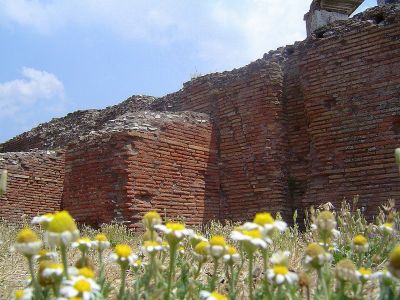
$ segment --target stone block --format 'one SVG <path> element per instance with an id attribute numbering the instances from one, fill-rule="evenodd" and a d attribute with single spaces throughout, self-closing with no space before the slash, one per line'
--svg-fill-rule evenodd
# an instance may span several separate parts
<path id="1" fill-rule="evenodd" d="M 324 10 L 313 10 L 315 11 L 311 11 L 304 16 L 304 20 L 306 21 L 307 36 L 310 36 L 314 31 L 335 21 L 340 20 L 347 20 L 348 16 L 345 14 L 343 14 L 335 12 L 331 12 Z"/>

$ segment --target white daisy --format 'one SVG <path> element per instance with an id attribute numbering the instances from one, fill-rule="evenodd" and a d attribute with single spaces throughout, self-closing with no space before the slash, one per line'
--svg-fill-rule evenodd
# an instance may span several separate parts
<path id="1" fill-rule="evenodd" d="M 201 291 L 200 293 L 200 297 L 204 300 L 227 300 L 229 299 L 225 296 L 216 292 Z"/>
<path id="2" fill-rule="evenodd" d="M 48 225 L 51 221 L 53 218 L 53 214 L 51 213 L 46 213 L 46 214 L 38 216 L 33 217 L 33 218 L 31 222 L 33 224 Z"/>
<path id="3" fill-rule="evenodd" d="M 352 247 L 355 252 L 360 253 L 364 253 L 368 251 L 369 247 L 368 240 L 362 235 L 358 235 L 354 237 L 352 241 Z"/>
<path id="4" fill-rule="evenodd" d="M 21 230 L 18 234 L 16 239 L 16 243 L 14 246 L 15 250 L 26 256 L 31 257 L 37 254 L 40 250 L 42 246 L 42 242 L 38 238 L 37 234 L 30 229 L 26 228 Z"/>
<path id="5" fill-rule="evenodd" d="M 107 238 L 105 234 L 99 233 L 101 234 L 97 234 L 95 238 L 92 242 L 93 248 L 98 250 L 99 251 L 103 251 L 106 249 L 110 248 L 110 244 L 111 245 Z"/>
<path id="6" fill-rule="evenodd" d="M 16 300 L 31 300 L 33 297 L 33 292 L 32 288 L 27 288 L 23 290 L 19 290 L 15 291 L 14 298 Z"/>
<path id="7" fill-rule="evenodd" d="M 61 277 L 63 274 L 63 265 L 59 263 L 55 263 L 51 262 L 51 263 L 46 264 L 43 270 L 41 270 L 41 274 L 40 275 L 44 278 L 57 277 Z"/>
<path id="8" fill-rule="evenodd" d="M 380 224 L 379 228 L 383 233 L 388 234 L 392 234 L 394 231 L 394 227 L 393 223 L 385 223 L 381 225 Z"/>
<path id="9" fill-rule="evenodd" d="M 51 247 L 59 246 L 61 245 L 68 246 L 79 238 L 79 231 L 74 220 L 67 211 L 62 211 L 54 214 L 52 219 L 48 225 L 47 230 L 45 233 L 47 241 Z"/>
<path id="10" fill-rule="evenodd" d="M 154 226 L 155 229 L 163 233 L 164 233 L 166 239 L 170 245 L 179 243 L 184 237 L 189 236 L 193 233 L 193 231 L 185 228 L 185 225 L 180 223 L 166 223 L 166 225 L 159 224 L 155 225 Z"/>
<path id="11" fill-rule="evenodd" d="M 194 233 L 190 234 L 190 242 L 193 249 L 195 248 L 197 244 L 203 241 L 203 242 L 207 242 L 208 240 L 206 238 L 199 234 L 192 232 Z"/>
<path id="12" fill-rule="evenodd" d="M 288 264 L 288 260 L 290 256 L 290 252 L 288 251 L 278 251 L 271 256 L 270 260 L 271 264 L 276 265 L 283 265 L 287 266 Z"/>
<path id="13" fill-rule="evenodd" d="M 165 249 L 161 243 L 152 241 L 145 241 L 141 249 L 144 253 L 148 253 L 149 254 L 159 252 L 165 250 Z"/>
<path id="14" fill-rule="evenodd" d="M 236 263 L 240 260 L 240 256 L 237 252 L 236 248 L 235 248 L 232 246 L 227 246 L 226 249 L 226 253 L 223 257 L 224 262 L 228 264 L 232 264 Z"/>
<path id="15" fill-rule="evenodd" d="M 93 248 L 93 241 L 86 237 L 81 237 L 83 238 L 80 238 L 71 244 L 72 248 L 77 248 L 81 251 L 84 252 L 88 251 L 92 246 Z"/>
<path id="16" fill-rule="evenodd" d="M 60 290 L 60 294 L 65 297 L 69 298 L 74 297 L 80 297 L 84 300 L 92 300 L 97 299 L 100 295 L 100 287 L 93 279 L 82 276 L 76 276 L 69 280 L 64 281 L 62 286 Z"/>
<path id="17" fill-rule="evenodd" d="M 366 268 L 362 267 L 356 271 L 356 274 L 359 280 L 364 283 L 371 279 L 378 277 L 379 277 L 380 274 L 378 273 L 372 273 L 371 269 Z"/>
<path id="18" fill-rule="evenodd" d="M 132 254 L 132 250 L 130 246 L 125 244 L 120 244 L 116 245 L 114 253 L 110 255 L 110 259 L 115 262 L 119 263 L 121 265 L 125 266 L 132 265 L 138 258 L 136 255 Z"/>
<path id="19" fill-rule="evenodd" d="M 259 228 L 250 230 L 248 230 L 241 228 L 237 228 L 237 230 L 232 231 L 231 235 L 230 236 L 233 240 L 238 241 L 242 243 L 246 251 L 250 252 L 254 252 L 255 251 L 259 248 L 263 248 L 263 249 L 267 248 L 268 244 L 269 243 L 273 241 L 269 240 L 265 240 Z"/>
<path id="20" fill-rule="evenodd" d="M 209 253 L 210 244 L 206 241 L 202 241 L 198 243 L 197 244 L 194 248 L 194 250 L 193 254 L 195 258 L 202 262 L 205 262 Z"/>
<path id="21" fill-rule="evenodd" d="M 35 261 L 39 261 L 46 260 L 54 261 L 58 258 L 58 254 L 57 253 L 52 251 L 48 251 L 44 249 L 42 249 L 36 254 L 38 255 L 34 255 L 33 258 Z"/>
<path id="22" fill-rule="evenodd" d="M 286 230 L 287 228 L 287 224 L 283 221 L 279 220 L 275 220 L 270 213 L 257 213 L 254 219 L 253 223 L 258 225 L 261 226 L 263 235 L 270 236 L 273 232 L 278 231 L 282 232 Z"/>
<path id="23" fill-rule="evenodd" d="M 332 256 L 330 253 L 326 252 L 324 248 L 318 244 L 316 243 L 312 243 L 307 246 L 305 253 L 304 264 L 306 268 L 313 268 L 317 269 L 321 268 L 324 264 L 329 262 L 332 260 Z"/>
<path id="24" fill-rule="evenodd" d="M 214 236 L 210 238 L 209 243 L 209 253 L 212 257 L 217 259 L 221 257 L 225 254 L 226 250 L 226 244 L 225 240 L 223 236 Z"/>
<path id="25" fill-rule="evenodd" d="M 279 285 L 285 283 L 291 284 L 295 283 L 298 279 L 298 278 L 297 274 L 288 270 L 287 266 L 283 265 L 274 265 L 273 268 L 267 270 L 266 277 L 271 281 Z"/>

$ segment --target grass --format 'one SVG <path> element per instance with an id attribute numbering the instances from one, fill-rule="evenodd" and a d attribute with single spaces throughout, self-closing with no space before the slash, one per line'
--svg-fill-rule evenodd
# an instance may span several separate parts
<path id="1" fill-rule="evenodd" d="M 348 258 L 355 262 L 359 259 L 352 249 L 351 244 L 354 237 L 361 233 L 368 237 L 370 247 L 368 252 L 363 255 L 361 265 L 371 268 L 373 272 L 383 270 L 387 264 L 389 253 L 399 240 L 399 236 L 397 232 L 390 236 L 380 235 L 379 224 L 390 222 L 398 225 L 399 215 L 395 208 L 394 202 L 390 201 L 381 207 L 378 214 L 372 223 L 367 222 L 362 212 L 357 207 L 357 197 L 351 205 L 344 202 L 341 208 L 336 211 L 335 215 L 341 235 L 335 241 L 333 253 L 333 262 L 326 282 L 335 290 L 334 278 L 334 267 L 341 259 Z M 21 224 L 17 225 L 10 224 L 5 221 L 0 221 L 0 281 L 0 295 L 7 299 L 12 297 L 15 290 L 25 288 L 27 284 L 28 272 L 26 260 L 21 254 L 10 251 L 14 245 L 16 236 L 22 227 L 30 226 L 29 220 L 23 218 Z M 280 250 L 290 250 L 291 254 L 288 264 L 288 269 L 299 274 L 304 268 L 305 249 L 311 242 L 320 240 L 317 231 L 311 229 L 311 224 L 319 223 L 317 217 L 324 206 L 316 209 L 312 208 L 307 212 L 306 227 L 304 231 L 300 231 L 297 225 L 281 233 L 276 231 L 272 237 L 274 243 L 268 247 L 268 256 Z M 202 267 L 199 277 L 195 280 L 188 278 L 193 274 L 197 263 L 193 255 L 193 251 L 188 241 L 182 241 L 186 253 L 177 255 L 177 269 L 173 276 L 177 282 L 172 291 L 173 295 L 177 296 L 181 294 L 183 299 L 188 297 L 188 289 L 192 288 L 196 290 L 196 296 L 200 290 L 207 290 L 214 275 L 214 267 L 212 259 L 208 259 Z M 87 227 L 80 228 L 81 236 L 86 236 L 92 239 L 100 232 L 106 234 L 112 246 L 119 244 L 128 244 L 133 249 L 133 253 L 140 253 L 143 240 L 143 234 L 131 232 L 125 226 L 117 224 L 108 224 L 97 230 Z M 157 283 L 152 281 L 145 283 L 141 282 L 141 295 L 151 299 L 161 299 L 165 297 L 166 281 L 168 270 L 168 260 L 167 256 L 158 258 L 156 273 L 159 278 Z M 240 242 L 234 241 L 230 238 L 230 233 L 240 224 L 212 222 L 204 226 L 194 228 L 208 238 L 221 234 L 228 242 L 239 249 L 243 249 Z M 237 281 L 235 285 L 236 299 L 245 299 L 249 297 L 249 291 L 248 256 L 243 253 L 242 260 L 236 267 Z M 105 251 L 104 255 L 105 259 L 106 281 L 110 283 L 113 290 L 108 297 L 111 299 L 116 297 L 121 280 L 120 266 L 107 258 L 112 254 L 112 248 Z M 255 254 L 254 266 L 252 274 L 255 292 L 259 294 L 264 283 L 265 273 L 261 252 L 257 250 Z M 287 290 L 282 299 L 293 296 L 306 298 L 307 288 L 314 297 L 321 292 L 315 272 L 309 272 L 309 286 L 298 286 L 292 296 Z M 223 294 L 229 293 L 229 281 L 231 274 L 224 269 L 223 265 L 220 261 L 216 277 L 216 290 Z M 369 281 L 364 288 L 365 299 L 375 299 L 379 297 L 380 290 L 378 281 Z M 137 272 L 129 272 L 127 277 L 128 289 L 134 291 L 132 286 L 138 278 L 145 278 L 148 274 L 148 267 Z M 68 261 L 71 265 L 80 260 L 80 251 L 76 249 L 71 249 L 68 253 Z M 90 261 L 89 266 L 95 270 L 99 267 L 98 255 L 92 250 L 88 255 Z M 44 233 L 39 227 L 33 228 L 41 237 Z M 356 294 L 349 289 L 345 292 L 352 296 Z M 143 254 L 143 259 L 149 263 L 149 257 Z M 254 299 L 258 299 L 259 295 L 255 294 Z M 119 299 L 128 299 L 120 295 Z"/>

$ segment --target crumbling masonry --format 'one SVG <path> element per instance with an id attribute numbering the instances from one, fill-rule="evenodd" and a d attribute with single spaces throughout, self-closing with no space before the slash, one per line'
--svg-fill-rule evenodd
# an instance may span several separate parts
<path id="1" fill-rule="evenodd" d="M 393 150 L 400 145 L 400 10 L 391 5 L 371 9 L 349 20 L 337 21 L 314 32 L 305 41 L 270 52 L 260 59 L 240 69 L 198 77 L 185 84 L 181 90 L 161 98 L 134 96 L 118 105 L 101 110 L 79 111 L 41 125 L 1 145 L 0 166 L 9 170 L 9 190 L 0 201 L 0 216 L 13 221 L 19 220 L 22 214 L 32 215 L 60 209 L 68 209 L 78 221 L 97 226 L 103 222 L 120 221 L 136 229 L 144 212 L 152 208 L 171 217 L 183 217 L 191 225 L 215 219 L 246 220 L 259 211 L 281 212 L 287 218 L 297 209 L 301 212 L 307 207 L 330 201 L 336 206 L 345 198 L 350 199 L 355 195 L 360 194 L 360 204 L 371 217 L 376 212 L 377 206 L 389 198 L 400 199 L 400 181 L 393 157 Z"/>

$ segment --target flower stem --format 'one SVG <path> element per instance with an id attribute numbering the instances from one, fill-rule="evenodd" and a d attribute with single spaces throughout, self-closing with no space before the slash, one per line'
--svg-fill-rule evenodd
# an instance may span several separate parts
<path id="1" fill-rule="evenodd" d="M 266 273 L 268 268 L 268 254 L 267 250 L 263 250 L 262 252 L 263 260 L 263 269 L 264 273 Z M 264 276 L 263 281 L 265 294 L 266 294 L 268 299 L 272 298 L 271 297 L 269 287 L 268 280 L 266 276 Z"/>
<path id="2" fill-rule="evenodd" d="M 121 267 L 121 283 L 119 292 L 118 297 L 118 299 L 123 299 L 125 292 L 126 273 L 126 268 L 122 266 Z"/>
<path id="3" fill-rule="evenodd" d="M 214 263 L 214 269 L 212 279 L 210 285 L 210 291 L 214 291 L 215 289 L 217 276 L 218 266 L 219 265 L 218 260 L 219 259 L 215 258 L 213 259 Z"/>
<path id="4" fill-rule="evenodd" d="M 35 275 L 34 268 L 34 261 L 31 255 L 28 258 L 27 256 L 28 261 L 30 274 L 32 279 L 32 281 L 34 288 L 34 293 L 36 298 L 38 299 L 42 299 L 42 291 L 40 286 Z"/>
<path id="5" fill-rule="evenodd" d="M 67 256 L 66 249 L 65 245 L 61 244 L 60 248 L 61 252 L 62 261 L 64 269 L 63 270 L 63 274 L 66 279 L 68 279 L 68 269 Z"/>
<path id="6" fill-rule="evenodd" d="M 324 299 L 330 299 L 329 297 L 329 293 L 327 287 L 324 276 L 323 275 L 322 268 L 319 268 L 318 271 L 318 275 L 319 281 L 321 284 L 324 295 Z"/>
<path id="7" fill-rule="evenodd" d="M 203 264 L 203 261 L 199 261 L 198 267 L 195 274 L 194 275 L 194 280 L 196 280 L 200 274 L 201 268 Z"/>
<path id="8" fill-rule="evenodd" d="M 232 300 L 234 300 L 236 298 L 235 283 L 235 277 L 236 277 L 234 269 L 234 265 L 235 264 L 231 263 L 229 265 L 230 278 L 229 283 L 229 293 Z"/>
<path id="9" fill-rule="evenodd" d="M 248 282 L 249 294 L 249 298 L 250 300 L 253 299 L 253 253 L 249 253 L 248 271 Z"/>
<path id="10" fill-rule="evenodd" d="M 168 300 L 170 299 L 170 296 L 172 284 L 172 279 L 175 272 L 176 258 L 176 256 L 177 244 L 171 244 L 170 247 L 170 255 L 169 270 L 168 283 L 167 292 L 165 296 L 165 299 Z"/>
<path id="11" fill-rule="evenodd" d="M 99 263 L 100 267 L 99 276 L 100 280 L 102 280 L 104 276 L 104 265 L 102 257 L 102 250 L 99 250 L 98 255 Z"/>
<path id="12" fill-rule="evenodd" d="M 85 267 L 86 263 L 84 262 L 86 262 L 85 255 L 86 257 L 85 253 L 86 255 L 85 251 L 82 251 L 81 262 L 81 266 L 82 268 Z"/>

